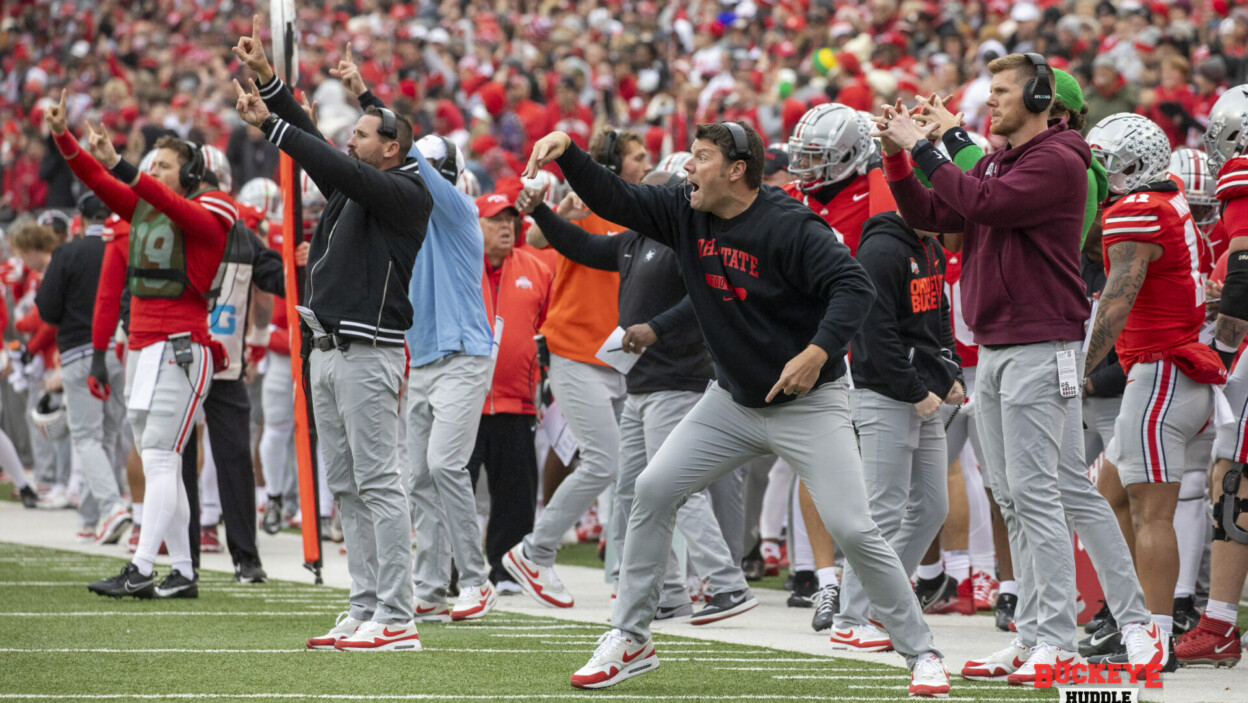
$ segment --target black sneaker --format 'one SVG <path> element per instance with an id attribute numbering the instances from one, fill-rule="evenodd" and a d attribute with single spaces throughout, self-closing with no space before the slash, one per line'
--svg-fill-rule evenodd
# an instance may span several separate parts
<path id="1" fill-rule="evenodd" d="M 686 603 L 673 607 L 658 607 L 655 615 L 653 621 L 669 621 L 687 618 L 691 617 L 693 613 L 692 603 Z"/>
<path id="2" fill-rule="evenodd" d="M 1125 644 L 1121 644 L 1113 652 L 1088 657 L 1088 663 L 1093 664 L 1112 664 L 1129 665 L 1130 661 Z M 1161 669 L 1162 673 L 1176 672 L 1178 667 L 1178 662 L 1174 652 L 1174 642 L 1173 637 L 1167 637 L 1167 645 L 1169 652 L 1167 662 Z"/>
<path id="3" fill-rule="evenodd" d="M 812 628 L 817 632 L 821 632 L 830 628 L 833 624 L 833 619 L 839 608 L 839 586 L 829 585 L 818 590 L 814 597 L 815 612 L 812 619 Z"/>
<path id="4" fill-rule="evenodd" d="M 1173 632 L 1176 636 L 1181 635 L 1194 629 L 1200 620 L 1200 612 L 1195 608 L 1193 596 L 1174 599 L 1173 614 Z"/>
<path id="5" fill-rule="evenodd" d="M 706 606 L 691 618 L 690 623 L 695 626 L 708 624 L 741 614 L 757 606 L 758 602 L 749 589 L 745 589 L 737 591 L 712 595 Z"/>
<path id="6" fill-rule="evenodd" d="M 1107 603 L 1103 602 L 1102 606 L 1092 618 L 1083 626 L 1086 633 L 1092 634 L 1098 631 L 1107 619 L 1113 618 Z"/>
<path id="7" fill-rule="evenodd" d="M 236 567 L 234 576 L 234 580 L 241 584 L 263 584 L 267 582 L 267 575 L 259 564 L 241 564 Z"/>
<path id="8" fill-rule="evenodd" d="M 38 494 L 28 485 L 20 488 L 20 499 L 23 506 L 29 509 L 35 509 L 38 505 Z"/>
<path id="9" fill-rule="evenodd" d="M 262 525 L 264 532 L 270 535 L 275 535 L 281 530 L 282 522 L 282 502 L 280 497 L 276 497 L 270 496 L 264 510 Z"/>
<path id="10" fill-rule="evenodd" d="M 198 598 L 198 582 L 197 575 L 187 579 L 179 570 L 174 569 L 160 585 L 155 587 L 155 596 L 162 599 L 171 598 Z"/>
<path id="11" fill-rule="evenodd" d="M 756 582 L 762 580 L 765 574 L 765 565 L 764 560 L 760 557 L 745 557 L 742 562 L 742 569 L 746 580 L 750 582 Z"/>
<path id="12" fill-rule="evenodd" d="M 787 603 L 788 607 L 800 607 L 805 608 L 814 607 L 813 598 L 818 589 L 818 580 L 815 571 L 798 571 L 793 574 L 793 583 Z"/>
<path id="13" fill-rule="evenodd" d="M 1003 632 L 1008 632 L 1011 624 L 1013 622 L 1018 599 L 1016 594 L 1001 593 L 998 597 L 994 610 L 996 628 Z"/>
<path id="14" fill-rule="evenodd" d="M 921 609 L 925 612 L 934 607 L 957 596 L 958 581 L 947 573 L 943 573 L 938 577 L 931 579 L 919 579 L 915 589 L 915 594 L 919 601 Z"/>
<path id="15" fill-rule="evenodd" d="M 148 576 L 143 576 L 134 563 L 128 563 L 117 576 L 90 583 L 87 587 L 90 591 L 100 595 L 120 598 L 128 596 L 145 599 L 149 599 L 155 596 L 154 580 L 156 576 L 155 572 Z"/>
<path id="16" fill-rule="evenodd" d="M 1122 646 L 1121 634 L 1111 616 L 1100 629 L 1079 642 L 1078 647 L 1079 654 L 1086 658 L 1111 654 L 1118 651 Z"/>

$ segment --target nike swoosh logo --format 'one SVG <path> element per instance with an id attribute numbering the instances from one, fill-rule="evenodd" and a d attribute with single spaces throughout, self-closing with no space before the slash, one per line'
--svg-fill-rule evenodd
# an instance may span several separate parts
<path id="1" fill-rule="evenodd" d="M 1215 646 L 1214 649 L 1216 653 L 1222 653 L 1237 642 L 1229 642 L 1219 646 Z"/>
<path id="2" fill-rule="evenodd" d="M 642 654 L 646 649 L 643 647 L 630 655 L 626 650 L 622 658 L 624 663 L 626 664 L 630 662 Z"/>
<path id="3" fill-rule="evenodd" d="M 528 577 L 532 579 L 537 579 L 540 574 L 538 571 L 530 570 L 524 563 L 520 563 L 521 568 Z"/>
<path id="4" fill-rule="evenodd" d="M 416 614 L 424 614 L 434 612 L 438 610 L 440 606 L 435 606 L 428 608 L 424 608 L 420 606 L 416 606 Z"/>
<path id="5" fill-rule="evenodd" d="M 743 602 L 745 598 L 745 594 L 737 594 L 729 597 L 733 603 L 739 603 Z"/>
<path id="6" fill-rule="evenodd" d="M 852 196 L 853 202 L 857 202 L 869 195 L 869 193 L 863 193 Z"/>
<path id="7" fill-rule="evenodd" d="M 1016 656 L 1011 664 L 1016 668 L 1020 668 L 1026 664 L 1026 660 Z"/>
<path id="8" fill-rule="evenodd" d="M 126 581 L 124 585 L 125 590 L 130 593 L 133 593 L 146 587 L 146 584 L 140 584 L 132 588 L 132 584 L 130 582 Z"/>
<path id="9" fill-rule="evenodd" d="M 1119 633 L 1113 633 L 1111 634 L 1099 639 L 1094 635 L 1093 636 L 1090 643 L 1093 646 L 1098 646 L 1102 643 L 1112 638 Z"/>
<path id="10" fill-rule="evenodd" d="M 383 629 L 383 635 L 386 637 L 396 637 L 403 634 L 407 631 L 404 628 L 393 632 L 387 627 Z"/>

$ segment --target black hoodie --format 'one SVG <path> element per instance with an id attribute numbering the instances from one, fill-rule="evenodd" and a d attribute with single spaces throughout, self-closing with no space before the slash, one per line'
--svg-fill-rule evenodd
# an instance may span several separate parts
<path id="1" fill-rule="evenodd" d="M 926 398 L 929 391 L 943 399 L 962 373 L 952 331 L 948 301 L 944 293 L 945 255 L 938 241 L 930 237 L 921 237 L 894 212 L 885 212 L 868 219 L 864 224 L 856 258 L 871 278 L 876 290 L 876 297 L 863 326 L 851 342 L 851 369 L 855 387 L 868 389 L 898 401 L 916 403 Z"/>

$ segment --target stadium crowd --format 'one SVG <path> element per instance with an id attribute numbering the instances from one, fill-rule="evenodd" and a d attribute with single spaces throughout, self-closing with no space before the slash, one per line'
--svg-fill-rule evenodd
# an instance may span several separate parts
<path id="1" fill-rule="evenodd" d="M 561 545 L 593 541 L 618 590 L 614 625 L 572 685 L 601 688 L 657 667 L 650 620 L 722 621 L 757 606 L 748 584 L 788 570 L 789 607 L 807 608 L 836 648 L 904 654 L 914 696 L 948 693 L 948 676 L 922 617 L 995 612 L 995 627 L 1019 633 L 1008 649 L 960 665 L 962 677 L 1022 684 L 1069 658 L 1157 666 L 1233 666 L 1243 656 L 1236 616 L 1248 566 L 1247 365 L 1236 364 L 1248 320 L 1248 10 L 1224 0 L 552 2 L 301 2 L 294 26 L 298 77 L 279 74 L 266 3 L 34 1 L 8 4 L 0 21 L 0 216 L 6 252 L 0 468 L 28 509 L 75 510 L 81 542 L 127 546 L 134 562 L 90 588 L 110 596 L 196 597 L 199 552 L 229 550 L 239 583 L 263 583 L 264 534 L 301 526 L 291 368 L 302 365 L 315 421 L 318 529 L 354 577 L 349 611 L 309 649 L 420 649 L 417 623 L 485 618 L 500 598 L 525 593 L 550 607 L 575 607 L 553 564 Z M 299 317 L 286 314 L 281 154 L 300 166 Z M 1100 576 L 1085 640 L 1075 642 L 1073 528 Z M 152 565 L 167 550 L 173 569 L 161 579 Z M 746 442 L 702 430 L 722 422 Z"/>

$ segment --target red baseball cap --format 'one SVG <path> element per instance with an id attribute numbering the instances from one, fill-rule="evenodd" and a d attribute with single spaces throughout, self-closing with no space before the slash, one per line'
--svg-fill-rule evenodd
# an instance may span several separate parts
<path id="1" fill-rule="evenodd" d="M 495 193 L 481 196 L 475 202 L 479 212 L 479 216 L 485 218 L 493 217 L 505 210 L 509 208 L 515 210 L 514 199 L 507 194 L 503 193 Z"/>

